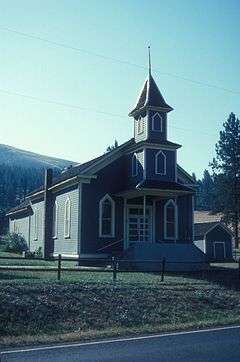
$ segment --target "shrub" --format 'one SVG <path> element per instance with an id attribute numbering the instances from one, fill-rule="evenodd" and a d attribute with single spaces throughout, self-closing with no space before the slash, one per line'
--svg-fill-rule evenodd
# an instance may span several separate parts
<path id="1" fill-rule="evenodd" d="M 42 258 L 43 256 L 42 249 L 43 248 L 39 247 L 34 251 L 32 251 L 28 250 L 25 254 L 25 257 L 28 258 Z"/>
<path id="2" fill-rule="evenodd" d="M 19 234 L 15 233 L 8 233 L 7 235 L 3 237 L 3 242 L 5 246 L 5 251 L 12 252 L 22 253 L 23 251 L 27 251 L 28 249 L 27 243 L 25 239 Z"/>

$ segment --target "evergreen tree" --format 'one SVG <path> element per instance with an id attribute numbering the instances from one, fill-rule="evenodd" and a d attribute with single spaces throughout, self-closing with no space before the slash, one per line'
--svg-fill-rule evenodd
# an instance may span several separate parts
<path id="1" fill-rule="evenodd" d="M 233 112 L 231 113 L 227 121 L 223 123 L 223 129 L 220 133 L 220 137 L 218 142 L 216 145 L 216 158 L 214 158 L 211 165 L 213 170 L 216 188 L 216 196 L 215 207 L 216 211 L 223 211 L 226 221 L 230 222 L 234 225 L 235 241 L 236 248 L 238 247 L 239 235 L 240 209 L 240 122 Z"/>
<path id="2" fill-rule="evenodd" d="M 113 150 L 118 147 L 118 142 L 115 138 L 114 144 L 110 146 L 107 147 L 106 152 L 109 152 Z"/>
<path id="3" fill-rule="evenodd" d="M 209 210 L 209 211 L 213 209 L 214 191 L 215 187 L 214 186 L 214 180 L 212 176 L 210 174 L 208 170 L 204 170 L 203 178 L 197 182 L 199 186 L 198 190 L 197 205 L 198 209 L 205 210 Z"/>

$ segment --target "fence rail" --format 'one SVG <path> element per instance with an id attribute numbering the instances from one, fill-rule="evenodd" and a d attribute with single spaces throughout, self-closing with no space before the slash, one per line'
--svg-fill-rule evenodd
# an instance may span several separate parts
<path id="1" fill-rule="evenodd" d="M 143 260 L 119 259 L 115 257 L 109 258 L 85 258 L 77 257 L 79 258 L 63 257 L 60 253 L 57 258 L 48 258 L 32 257 L 0 256 L 0 260 L 9 260 L 36 261 L 53 262 L 58 264 L 54 266 L 10 265 L 0 265 L 0 271 L 11 271 L 20 272 L 24 271 L 35 272 L 57 272 L 57 280 L 61 280 L 62 272 L 80 272 L 82 273 L 87 272 L 112 273 L 112 279 L 114 284 L 117 279 L 117 274 L 122 273 L 149 273 L 158 272 L 161 276 L 161 281 L 163 283 L 166 272 L 166 265 L 179 264 L 204 264 L 209 265 L 209 262 L 195 262 L 183 261 L 175 262 L 167 261 L 165 257 L 160 260 L 155 260 L 147 259 Z M 63 266 L 62 262 L 74 262 L 78 265 L 74 267 Z M 240 281 L 240 259 L 233 262 L 238 265 L 238 277 Z M 151 265 L 158 266 L 158 269 L 146 268 L 146 264 Z M 85 264 L 89 262 L 92 264 L 101 264 L 101 266 L 95 266 L 93 267 Z M 145 264 L 145 269 L 138 266 L 135 270 L 134 266 L 140 265 Z M 223 268 L 220 270 L 227 270 Z"/>

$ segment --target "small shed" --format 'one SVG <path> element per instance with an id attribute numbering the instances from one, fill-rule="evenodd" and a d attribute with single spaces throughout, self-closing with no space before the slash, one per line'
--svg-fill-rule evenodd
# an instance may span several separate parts
<path id="1" fill-rule="evenodd" d="M 224 260 L 231 260 L 233 256 L 232 253 L 232 233 L 223 223 L 219 222 L 206 222 L 202 223 L 194 223 L 194 244 L 208 256 L 209 260 L 223 261 Z"/>

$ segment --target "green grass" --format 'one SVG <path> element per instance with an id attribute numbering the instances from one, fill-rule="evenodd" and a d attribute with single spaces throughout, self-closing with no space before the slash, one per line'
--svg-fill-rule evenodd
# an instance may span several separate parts
<path id="1" fill-rule="evenodd" d="M 112 283 L 112 273 L 88 272 L 63 272 L 61 281 L 56 282 L 56 272 L 25 272 L 8 271 L 0 272 L 0 342 L 1 346 L 23 344 L 46 343 L 60 341 L 70 341 L 112 336 L 147 333 L 240 323 L 240 282 L 235 264 L 218 265 L 214 264 L 211 271 L 202 273 L 174 275 L 168 274 L 162 283 L 160 274 L 154 273 L 118 273 L 116 285 Z M 30 262 L 23 259 L 24 263 Z"/>

